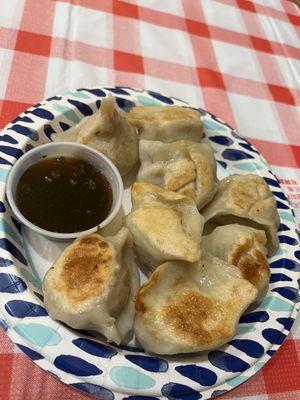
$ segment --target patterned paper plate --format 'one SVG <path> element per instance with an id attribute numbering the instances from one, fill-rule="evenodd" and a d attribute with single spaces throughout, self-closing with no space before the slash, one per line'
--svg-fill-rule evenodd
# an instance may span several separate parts
<path id="1" fill-rule="evenodd" d="M 271 275 L 269 292 L 259 308 L 241 318 L 237 335 L 232 341 L 217 350 L 194 355 L 175 357 L 153 357 L 131 344 L 119 346 L 100 342 L 86 332 L 73 330 L 62 324 L 51 319 L 44 308 L 40 282 L 52 261 L 59 253 L 61 247 L 24 229 L 12 214 L 5 197 L 5 186 L 8 173 L 15 161 L 25 152 L 36 146 L 49 141 L 52 134 L 69 128 L 85 116 L 90 115 L 98 109 L 102 98 L 113 92 L 119 105 L 127 111 L 136 104 L 169 105 L 186 105 L 180 101 L 154 92 L 121 87 L 115 88 L 78 89 L 74 92 L 50 98 L 34 106 L 19 116 L 2 131 L 0 138 L 0 253 L 0 323 L 10 338 L 38 365 L 65 383 L 105 400 L 124 399 L 138 400 L 143 396 L 190 400 L 205 399 L 227 392 L 253 375 L 271 358 L 280 346 L 291 328 L 296 315 L 299 298 L 299 264 L 300 256 L 294 215 L 287 200 L 269 166 L 260 154 L 228 125 L 204 110 L 199 110 L 204 123 L 206 138 L 214 149 L 218 164 L 218 176 L 222 177 L 232 174 L 256 173 L 264 177 L 276 199 L 281 221 L 279 234 L 280 248 L 274 257 L 270 259 Z"/>

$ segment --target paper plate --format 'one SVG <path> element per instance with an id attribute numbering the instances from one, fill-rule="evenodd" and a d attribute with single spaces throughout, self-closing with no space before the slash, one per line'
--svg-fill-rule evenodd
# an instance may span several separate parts
<path id="1" fill-rule="evenodd" d="M 153 398 L 184 399 L 192 400 L 210 398 L 226 392 L 245 381 L 261 368 L 277 351 L 291 328 L 296 315 L 299 298 L 299 266 L 300 254 L 294 214 L 271 169 L 259 152 L 228 125 L 206 111 L 199 109 L 205 128 L 205 141 L 209 142 L 214 150 L 218 165 L 218 177 L 235 174 L 257 173 L 263 177 L 275 196 L 281 221 L 279 235 L 280 247 L 275 256 L 270 259 L 271 275 L 269 291 L 259 308 L 243 316 L 240 321 L 237 335 L 227 344 L 217 350 L 194 355 L 166 357 L 153 357 L 131 344 L 119 346 L 100 341 L 86 332 L 73 330 L 49 317 L 43 305 L 41 286 L 43 276 L 51 263 L 61 250 L 62 244 L 55 244 L 24 229 L 12 214 L 5 197 L 6 179 L 11 167 L 23 153 L 38 145 L 50 141 L 51 135 L 67 129 L 98 109 L 102 99 L 110 93 L 116 96 L 119 106 L 127 111 L 137 104 L 161 106 L 166 105 L 187 105 L 181 101 L 154 92 L 122 87 L 109 88 L 79 89 L 74 92 L 50 98 L 34 106 L 20 115 L 2 131 L 0 139 L 0 211 L 1 215 L 0 236 L 0 322 L 9 337 L 39 366 L 67 384 L 105 400 L 124 399 L 139 400 L 143 395 Z M 128 192 L 123 204 L 128 208 Z"/>

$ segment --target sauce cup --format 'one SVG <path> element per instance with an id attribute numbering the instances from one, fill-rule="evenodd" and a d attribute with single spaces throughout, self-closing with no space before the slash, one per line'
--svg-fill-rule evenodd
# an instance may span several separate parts
<path id="1" fill-rule="evenodd" d="M 6 187 L 7 198 L 10 206 L 13 212 L 20 222 L 37 233 L 55 240 L 67 240 L 90 234 L 95 232 L 100 228 L 107 226 L 115 217 L 121 208 L 124 189 L 122 179 L 118 170 L 108 157 L 101 153 L 85 145 L 68 142 L 57 142 L 41 145 L 25 153 L 13 166 L 9 174 Z M 17 205 L 16 200 L 16 194 L 18 182 L 25 171 L 31 166 L 42 160 L 45 156 L 50 157 L 57 157 L 61 156 L 77 158 L 86 162 L 92 165 L 106 177 L 111 187 L 113 199 L 111 209 L 106 218 L 98 225 L 84 231 L 79 232 L 63 233 L 48 231 L 37 226 L 24 217 Z"/>

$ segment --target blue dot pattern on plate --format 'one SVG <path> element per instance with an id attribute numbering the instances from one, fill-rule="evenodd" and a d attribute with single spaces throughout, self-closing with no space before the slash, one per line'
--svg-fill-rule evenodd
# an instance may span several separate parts
<path id="1" fill-rule="evenodd" d="M 27 289 L 27 285 L 26 284 L 20 277 L 10 274 L 4 273 L 0 273 L 0 292 L 5 293 L 16 293 L 23 292 Z"/>
<path id="2" fill-rule="evenodd" d="M 72 105 L 76 107 L 84 116 L 89 116 L 93 114 L 93 109 L 84 103 L 76 100 L 73 100 L 69 99 L 68 102 Z"/>
<path id="3" fill-rule="evenodd" d="M 7 146 L 0 145 L 0 151 L 3 153 L 15 158 L 16 159 L 20 158 L 23 154 L 23 151 L 15 147 Z"/>
<path id="4" fill-rule="evenodd" d="M 214 142 L 215 143 L 226 146 L 232 145 L 233 141 L 232 139 L 227 137 L 228 136 L 215 135 L 217 136 L 210 136 L 210 141 Z"/>
<path id="5" fill-rule="evenodd" d="M 197 391 L 186 385 L 180 384 L 173 382 L 169 382 L 171 383 L 165 384 L 162 388 L 161 393 L 170 400 L 197 400 L 202 398 L 202 395 Z"/>
<path id="6" fill-rule="evenodd" d="M 291 280 L 293 279 L 288 276 L 284 274 L 280 273 L 281 274 L 273 273 L 272 274 L 270 278 L 270 283 L 278 282 L 283 281 L 293 281 Z"/>
<path id="7" fill-rule="evenodd" d="M 298 303 L 300 299 L 299 292 L 299 290 L 295 288 L 291 287 L 278 287 L 280 288 L 276 288 L 272 289 L 273 292 L 277 292 L 278 293 L 285 298 L 292 301 L 296 303 Z"/>
<path id="8" fill-rule="evenodd" d="M 26 346 L 17 343 L 17 345 L 20 349 L 21 350 L 29 357 L 33 360 L 40 360 L 45 358 L 39 353 Z"/>
<path id="9" fill-rule="evenodd" d="M 269 314 L 265 311 L 253 311 L 255 312 L 248 313 L 240 318 L 240 323 L 246 323 L 261 322 L 265 322 L 269 320 Z"/>
<path id="10" fill-rule="evenodd" d="M 190 365 L 184 365 L 175 367 L 175 370 L 182 375 L 198 383 L 203 386 L 211 386 L 215 384 L 217 380 L 217 376 L 215 372 L 209 369 L 192 364 Z"/>
<path id="11" fill-rule="evenodd" d="M 41 306 L 31 302 L 19 300 L 10 300 L 12 301 L 8 301 L 5 305 L 5 308 L 9 315 L 18 318 L 34 317 L 47 316 L 48 314 L 46 310 Z"/>
<path id="12" fill-rule="evenodd" d="M 72 341 L 72 343 L 83 351 L 89 354 L 94 355 L 98 357 L 105 358 L 111 358 L 117 354 L 116 350 L 110 347 L 95 341 L 89 339 L 77 338 Z"/>
<path id="13" fill-rule="evenodd" d="M 9 128 L 9 129 L 14 131 L 19 134 L 27 137 L 33 141 L 38 141 L 39 137 L 39 135 L 37 131 L 32 128 L 21 125 L 15 124 L 13 126 Z"/>
<path id="14" fill-rule="evenodd" d="M 13 266 L 13 264 L 12 260 L 7 259 L 0 257 L 0 268 L 3 267 L 10 267 L 12 264 Z"/>
<path id="15" fill-rule="evenodd" d="M 79 382 L 78 383 L 74 383 L 70 384 L 75 388 L 85 392 L 91 395 L 99 398 L 102 400 L 113 400 L 115 397 L 112 391 L 109 390 L 101 386 L 94 384 L 82 382 L 83 383 Z"/>
<path id="16" fill-rule="evenodd" d="M 276 268 L 283 268 L 289 270 L 299 270 L 299 264 L 293 260 L 286 258 L 282 258 L 284 259 L 279 259 L 275 261 L 270 263 L 270 265 L 271 269 Z"/>
<path id="17" fill-rule="evenodd" d="M 233 161 L 237 161 L 247 159 L 251 159 L 255 158 L 251 155 L 241 150 L 231 149 L 227 149 L 223 151 L 222 156 L 227 160 Z"/>
<path id="18" fill-rule="evenodd" d="M 137 355 L 133 354 L 134 355 L 125 355 L 125 358 L 135 364 L 144 369 L 148 371 L 155 372 L 166 372 L 168 369 L 168 363 L 164 360 L 157 358 L 146 356 Z"/>
<path id="19" fill-rule="evenodd" d="M 284 340 L 286 336 L 283 333 L 276 329 L 268 328 L 269 329 L 264 329 L 262 332 L 262 334 L 265 339 L 272 344 L 281 344 Z"/>
<path id="20" fill-rule="evenodd" d="M 43 324 L 39 323 L 21 323 L 14 325 L 13 329 L 22 337 L 33 344 L 41 347 L 46 346 L 55 346 L 61 342 L 61 337 L 59 333 L 53 328 Z"/>
<path id="21" fill-rule="evenodd" d="M 284 328 L 288 331 L 290 331 L 295 320 L 294 318 L 277 318 L 277 320 L 280 324 L 284 326 Z"/>
<path id="22" fill-rule="evenodd" d="M 32 110 L 31 109 L 30 113 L 43 119 L 48 120 L 53 120 L 54 118 L 54 114 L 49 111 L 43 108 L 36 108 Z"/>
<path id="23" fill-rule="evenodd" d="M 155 384 L 155 380 L 151 377 L 140 371 L 136 368 L 124 366 L 113 366 L 110 370 L 109 374 L 112 381 L 121 387 L 133 389 L 148 389 L 152 388 Z"/>
<path id="24" fill-rule="evenodd" d="M 54 361 L 54 365 L 59 369 L 65 372 L 79 376 L 90 376 L 99 375 L 103 373 L 98 367 L 82 358 L 76 356 L 70 355 L 63 355 L 65 354 L 57 356 Z"/>
<path id="25" fill-rule="evenodd" d="M 27 266 L 27 262 L 25 258 L 21 252 L 11 241 L 6 238 L 0 238 L 0 248 L 9 252 L 19 261 L 23 264 Z"/>
<path id="26" fill-rule="evenodd" d="M 258 358 L 262 356 L 264 352 L 264 347 L 256 341 L 247 339 L 236 339 L 231 341 L 230 340 L 230 344 L 236 348 L 242 351 L 249 356 L 254 358 Z"/>
<path id="27" fill-rule="evenodd" d="M 20 225 L 11 215 L 4 193 L 5 185 L 0 185 L 0 211 L 2 219 L 0 223 L 0 296 L 3 303 L 1 310 L 0 324 L 20 347 L 27 354 L 39 365 L 64 382 L 68 375 L 68 383 L 81 390 L 105 400 L 112 400 L 116 397 L 131 400 L 154 400 L 162 395 L 170 399 L 188 399 L 209 398 L 227 391 L 242 382 L 263 366 L 279 347 L 293 324 L 299 295 L 300 254 L 294 215 L 276 177 L 272 173 L 269 167 L 254 148 L 227 124 L 205 110 L 197 109 L 202 116 L 205 134 L 205 141 L 210 143 L 217 158 L 218 172 L 222 175 L 254 173 L 262 175 L 276 198 L 281 221 L 280 230 L 280 248 L 270 262 L 271 272 L 270 289 L 266 297 L 257 309 L 243 316 L 240 321 L 237 334 L 229 344 L 206 356 L 201 355 L 201 362 L 196 356 L 180 357 L 149 356 L 143 349 L 130 345 L 120 345 L 103 343 L 89 332 L 73 329 L 61 323 L 53 322 L 46 313 L 42 303 L 41 282 L 26 255 L 20 233 Z M 19 116 L 3 130 L 0 140 L 0 182 L 5 183 L 11 166 L 23 153 L 40 144 L 51 140 L 51 136 L 68 129 L 99 108 L 103 98 L 112 92 L 117 98 L 117 105 L 127 112 L 138 103 L 159 106 L 169 104 L 188 106 L 178 100 L 157 93 L 123 87 L 113 88 L 85 88 L 43 101 Z M 45 362 L 50 359 L 56 361 L 50 368 Z M 263 349 L 265 354 L 260 358 Z"/>
<path id="28" fill-rule="evenodd" d="M 106 94 L 103 90 L 99 89 L 94 89 L 80 88 L 82 89 L 78 89 L 78 91 L 85 91 L 95 96 L 100 97 L 105 97 L 106 95 Z"/>
<path id="29" fill-rule="evenodd" d="M 211 351 L 208 355 L 208 357 L 212 365 L 225 371 L 236 372 L 241 372 L 245 370 L 249 367 L 249 364 L 240 358 L 223 351 Z"/>

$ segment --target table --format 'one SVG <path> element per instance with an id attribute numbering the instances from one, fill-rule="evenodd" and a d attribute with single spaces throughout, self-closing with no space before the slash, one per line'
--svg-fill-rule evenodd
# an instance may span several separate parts
<path id="1" fill-rule="evenodd" d="M 208 110 L 233 126 L 256 146 L 272 166 L 295 209 L 300 224 L 300 142 L 299 121 L 300 43 L 299 37 L 300 13 L 295 4 L 282 0 L 163 0 L 0 0 L 0 129 L 18 114 L 41 99 L 79 87 L 111 86 L 116 85 L 137 87 L 159 91 L 179 98 Z M 0 400 L 14 400 L 87 399 L 91 397 L 65 385 L 40 369 L 15 347 L 8 337 L 0 329 Z M 252 399 L 293 400 L 300 399 L 300 316 L 298 316 L 291 333 L 273 359 L 259 372 L 244 384 L 225 395 L 223 399 Z"/>

